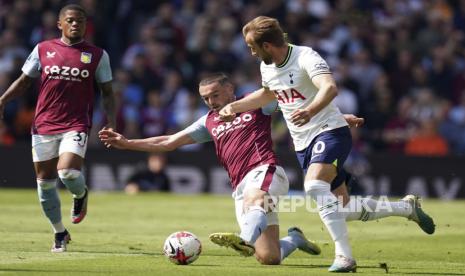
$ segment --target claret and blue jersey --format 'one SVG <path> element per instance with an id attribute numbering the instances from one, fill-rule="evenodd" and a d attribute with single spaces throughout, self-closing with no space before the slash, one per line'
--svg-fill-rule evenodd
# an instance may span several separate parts
<path id="1" fill-rule="evenodd" d="M 273 150 L 273 143 L 271 137 L 271 118 L 270 114 L 276 109 L 276 101 L 266 107 L 238 114 L 232 122 L 225 122 L 220 119 L 217 112 L 211 111 L 191 125 L 184 131 L 188 134 L 198 143 L 213 141 L 215 145 L 217 155 L 220 162 L 227 171 L 229 175 L 234 190 L 247 173 L 258 166 L 266 164 L 277 164 L 277 158 Z"/>
<path id="2" fill-rule="evenodd" d="M 32 78 L 40 77 L 40 89 L 32 131 L 33 134 L 51 134 L 64 133 L 70 131 L 88 132 L 92 123 L 92 114 L 94 101 L 95 81 L 99 83 L 105 83 L 112 80 L 108 54 L 102 49 L 83 41 L 72 45 L 67 45 L 59 39 L 52 39 L 40 43 L 35 47 L 22 68 L 23 73 Z"/>

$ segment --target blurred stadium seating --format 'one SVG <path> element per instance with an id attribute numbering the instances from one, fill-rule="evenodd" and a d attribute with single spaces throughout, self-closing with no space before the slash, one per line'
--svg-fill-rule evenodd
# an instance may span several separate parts
<path id="1" fill-rule="evenodd" d="M 178 131 L 202 115 L 206 109 L 197 94 L 197 82 L 204 74 L 215 71 L 223 71 L 231 75 L 239 95 L 257 89 L 261 82 L 257 60 L 251 57 L 242 37 L 241 28 L 247 21 L 258 15 L 266 15 L 278 18 L 292 43 L 310 46 L 319 52 L 329 63 L 339 88 L 339 94 L 335 101 L 344 113 L 352 113 L 366 118 L 366 125 L 361 129 L 353 130 L 354 144 L 352 159 L 363 165 L 374 154 L 397 154 L 411 156 L 444 156 L 463 157 L 465 149 L 465 1 L 441 0 L 395 0 L 391 1 L 335 0 L 186 0 L 158 1 L 130 0 L 83 0 L 77 1 L 89 12 L 87 39 L 97 45 L 106 49 L 110 56 L 114 79 L 114 86 L 119 102 L 118 130 L 128 137 L 145 137 Z M 58 36 L 56 24 L 58 10 L 69 1 L 51 0 L 36 1 L 20 0 L 0 0 L 0 94 L 19 75 L 23 62 L 37 42 Z M 29 128 L 33 117 L 37 90 L 32 90 L 27 95 L 8 104 L 6 109 L 4 122 L 0 122 L 0 146 L 30 145 Z M 274 123 L 274 139 L 279 151 L 285 151 L 292 147 L 281 116 L 277 114 Z M 96 138 L 95 131 L 103 125 L 101 110 L 98 104 L 94 113 L 94 129 L 89 148 L 97 149 L 102 147 Z M 196 151 L 203 150 L 203 145 L 189 149 Z"/>

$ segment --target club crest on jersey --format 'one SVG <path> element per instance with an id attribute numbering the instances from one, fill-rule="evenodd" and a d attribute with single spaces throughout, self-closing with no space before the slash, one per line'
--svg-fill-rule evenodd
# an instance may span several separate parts
<path id="1" fill-rule="evenodd" d="M 294 82 L 292 78 L 293 77 L 293 73 L 289 73 L 290 80 L 290 84 L 293 84 Z"/>
<path id="2" fill-rule="evenodd" d="M 91 63 L 92 55 L 91 53 L 83 52 L 81 52 L 80 62 L 81 61 L 83 63 L 87 64 Z"/>
<path id="3" fill-rule="evenodd" d="M 56 52 L 52 52 L 46 51 L 46 58 L 54 58 L 55 56 Z"/>

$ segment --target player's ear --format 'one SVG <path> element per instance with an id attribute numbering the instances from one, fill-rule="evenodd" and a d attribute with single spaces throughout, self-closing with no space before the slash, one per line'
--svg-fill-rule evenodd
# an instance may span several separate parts
<path id="1" fill-rule="evenodd" d="M 271 44 L 268 42 L 263 42 L 261 46 L 262 49 L 267 51 L 268 53 L 270 50 Z"/>
<path id="2" fill-rule="evenodd" d="M 62 30 L 62 28 L 60 20 L 58 20 L 57 23 L 57 28 L 60 30 Z"/>

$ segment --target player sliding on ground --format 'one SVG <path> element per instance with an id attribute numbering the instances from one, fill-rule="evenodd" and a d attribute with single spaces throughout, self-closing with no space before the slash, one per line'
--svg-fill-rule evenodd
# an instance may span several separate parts
<path id="1" fill-rule="evenodd" d="M 235 202 L 236 216 L 241 231 L 239 236 L 231 235 L 227 237 L 216 236 L 212 237 L 212 242 L 231 247 L 242 255 L 247 256 L 255 255 L 258 261 L 263 264 L 278 264 L 291 253 L 298 248 L 303 251 L 314 255 L 320 254 L 320 248 L 312 242 L 306 239 L 301 230 L 295 227 L 289 229 L 286 237 L 279 239 L 279 226 L 277 213 L 264 209 L 264 200 L 267 195 L 277 200 L 279 196 L 287 194 L 289 185 L 287 177 L 282 167 L 277 164 L 277 159 L 272 149 L 271 130 L 271 114 L 276 108 L 276 103 L 272 103 L 266 107 L 239 114 L 231 124 L 219 119 L 218 111 L 227 104 L 235 100 L 233 85 L 223 73 L 217 73 L 205 78 L 200 82 L 199 89 L 200 95 L 210 110 L 207 114 L 185 129 L 175 134 L 144 139 L 135 139 L 129 140 L 120 134 L 110 130 L 103 130 L 99 132 L 100 139 L 107 147 L 152 152 L 172 151 L 184 145 L 196 143 L 214 142 L 218 158 L 229 174 Z M 361 124 L 361 119 L 348 115 L 348 119 L 354 124 Z"/>
<path id="2" fill-rule="evenodd" d="M 247 97 L 225 106 L 220 112 L 220 119 L 232 120 L 235 114 L 257 109 L 277 99 L 293 140 L 298 159 L 303 170 L 306 174 L 304 186 L 307 194 L 317 202 L 320 216 L 335 244 L 335 259 L 328 271 L 335 272 L 356 271 L 356 265 L 349 242 L 346 221 L 355 220 L 374 220 L 389 216 L 400 216 L 408 218 L 416 222 L 425 233 L 432 234 L 435 230 L 434 221 L 420 209 L 419 197 L 407 195 L 401 202 L 388 202 L 388 208 L 376 209 L 379 202 L 370 198 L 358 199 L 357 204 L 349 204 L 349 206 L 360 206 L 368 208 L 356 208 L 342 213 L 341 203 L 344 207 L 350 201 L 345 183 L 345 173 L 342 168 L 352 146 L 352 138 L 346 120 L 332 101 L 337 94 L 337 87 L 327 64 L 316 51 L 308 47 L 288 44 L 277 19 L 259 16 L 246 24 L 243 28 L 243 35 L 252 55 L 261 58 L 261 71 L 263 88 Z M 338 197 L 342 197 L 342 203 L 338 202 Z"/>

